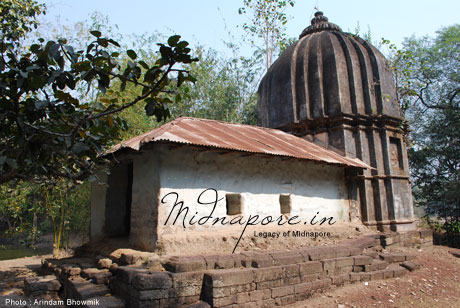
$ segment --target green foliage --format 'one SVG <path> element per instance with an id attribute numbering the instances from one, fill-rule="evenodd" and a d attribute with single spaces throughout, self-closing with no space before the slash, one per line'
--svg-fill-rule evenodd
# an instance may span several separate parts
<path id="1" fill-rule="evenodd" d="M 416 93 L 412 85 L 413 80 L 412 78 L 414 66 L 414 58 L 412 55 L 410 50 L 404 49 L 398 49 L 395 44 L 393 44 L 388 40 L 382 38 L 381 43 L 381 48 L 386 47 L 388 56 L 387 64 L 393 72 L 393 76 L 396 87 L 396 96 L 404 115 L 411 104 L 413 98 Z"/>
<path id="2" fill-rule="evenodd" d="M 448 233 L 453 234 L 460 234 L 460 222 L 458 221 L 454 221 L 456 222 L 448 222 L 443 225 L 443 229 Z"/>
<path id="3" fill-rule="evenodd" d="M 179 65 L 194 62 L 187 42 L 180 40 L 180 35 L 171 37 L 168 44 L 158 44 L 159 49 L 157 61 L 150 65 L 137 59 L 137 55 L 132 49 L 125 52 L 130 59 L 123 66 L 119 62 L 120 52 L 116 51 L 120 46 L 115 40 L 103 36 L 100 30 L 91 30 L 92 40 L 83 50 L 76 49 L 64 39 L 45 42 L 42 38 L 23 51 L 21 37 L 35 25 L 34 16 L 42 11 L 34 1 L 3 1 L 0 5 L 0 12 L 17 12 L 11 18 L 7 16 L 7 22 L 2 23 L 2 33 L 0 53 L 0 140 L 0 184 L 14 179 L 31 180 L 38 182 L 54 182 L 60 178 L 79 180 L 87 178 L 102 160 L 99 155 L 126 126 L 118 113 L 143 101 L 146 114 L 161 120 L 169 116 L 165 93 L 171 94 L 171 84 L 176 87 L 195 79 Z M 129 101 L 118 99 L 129 83 L 141 89 L 140 94 Z M 96 92 L 95 100 L 87 100 L 81 93 Z M 112 89 L 115 81 L 120 85 L 118 90 Z"/>
<path id="4" fill-rule="evenodd" d="M 44 198 L 40 205 L 42 208 L 46 208 L 46 212 L 51 221 L 51 225 L 53 232 L 54 254 L 57 256 L 61 248 L 68 248 L 71 233 L 83 235 L 88 233 L 88 223 L 90 214 L 89 211 L 90 207 L 89 203 L 90 191 L 90 187 L 88 183 L 81 185 L 75 185 L 68 181 L 62 180 L 52 185 L 41 185 L 40 190 Z"/>
<path id="5" fill-rule="evenodd" d="M 0 186 L 0 226 L 3 225 L 4 235 L 8 237 L 19 237 L 28 244 L 33 245 L 43 230 L 38 227 L 39 218 L 43 217 L 45 212 L 43 207 L 40 207 L 38 203 L 34 201 L 40 196 L 38 184 L 37 185 L 21 182 L 17 183 L 11 183 Z"/>
<path id="6" fill-rule="evenodd" d="M 352 33 L 354 36 L 358 36 L 372 44 L 378 48 L 380 48 L 383 43 L 377 41 L 373 43 L 371 30 L 368 24 L 367 31 L 368 32 L 361 33 L 361 27 L 359 21 L 358 21 Z M 390 44 L 388 40 L 386 44 Z M 381 40 L 384 41 L 384 39 Z"/>
<path id="7" fill-rule="evenodd" d="M 244 6 L 239 9 L 239 14 L 243 15 L 250 14 L 250 23 L 243 23 L 243 28 L 251 37 L 251 43 L 256 47 L 256 39 L 263 39 L 266 67 L 267 71 L 272 64 L 274 56 L 279 48 L 285 48 L 284 43 L 286 41 L 285 34 L 285 26 L 289 18 L 285 13 L 285 9 L 289 6 L 293 7 L 295 4 L 295 0 L 244 0 L 243 3 Z"/>
<path id="8" fill-rule="evenodd" d="M 428 37 L 407 39 L 404 44 L 404 52 L 411 55 L 408 59 L 402 58 L 400 64 L 403 69 L 408 69 L 407 80 L 408 90 L 406 98 L 410 102 L 406 115 L 412 124 L 412 131 L 410 135 L 412 146 L 409 151 L 415 198 L 418 205 L 424 207 L 427 215 L 435 215 L 442 221 L 447 232 L 459 236 L 460 206 L 460 73 L 460 25 L 454 25 L 440 30 L 434 40 Z"/>
<path id="9" fill-rule="evenodd" d="M 90 23 L 79 23 L 71 27 L 63 26 L 58 29 L 48 26 L 45 33 L 40 28 L 32 34 L 25 31 L 21 38 L 14 41 L 2 37 L 4 45 L 10 46 L 2 52 L 3 66 L 0 72 L 2 97 L 0 103 L 1 129 L 0 138 L 6 142 L 0 146 L 0 183 L 3 182 L 0 209 L 0 226 L 6 228 L 9 234 L 35 240 L 39 234 L 53 231 L 56 250 L 67 245 L 69 234 L 88 234 L 90 184 L 81 182 L 101 161 L 98 156 L 105 147 L 155 128 L 171 114 L 175 117 L 180 115 L 202 117 L 239 123 L 256 124 L 256 92 L 259 76 L 259 54 L 250 58 L 239 57 L 237 46 L 228 44 L 233 56 L 227 57 L 216 51 L 199 47 L 192 58 L 187 42 L 181 40 L 179 35 L 170 36 L 166 43 L 157 45 L 159 35 L 133 36 L 132 48 L 120 47 L 121 38 L 100 15 L 93 15 Z M 105 37 L 102 33 L 109 33 L 111 37 Z M 152 46 L 159 46 L 159 51 L 155 50 Z M 31 180 L 41 184 L 24 182 Z M 197 63 L 195 57 L 203 61 Z"/>
<path id="10" fill-rule="evenodd" d="M 197 78 L 196 82 L 180 88 L 180 93 L 185 99 L 173 105 L 171 112 L 174 117 L 181 116 L 189 116 L 219 120 L 236 123 L 255 124 L 256 89 L 257 75 L 256 66 L 253 58 L 249 59 L 241 57 L 224 58 L 215 50 L 206 50 L 202 47 L 197 47 L 196 56 L 201 60 L 196 63 L 192 63 L 189 68 L 191 74 Z"/>
<path id="11" fill-rule="evenodd" d="M 32 246 L 41 234 L 45 234 L 50 232 L 59 231 L 59 226 L 61 226 L 61 237 L 60 242 L 57 246 L 63 244 L 68 245 L 70 233 L 84 237 L 88 234 L 90 186 L 87 182 L 80 185 L 74 185 L 70 182 L 66 181 L 60 181 L 53 186 L 36 184 L 28 182 L 11 182 L 0 186 L 0 229 L 3 229 L 3 235 L 18 239 Z M 56 241 L 58 237 L 56 232 Z M 64 214 L 61 218 L 60 214 Z"/>
<path id="12" fill-rule="evenodd" d="M 248 58 L 238 56 L 238 46 L 228 43 L 227 45 L 233 56 L 225 56 L 221 53 L 212 49 L 207 49 L 201 46 L 195 48 L 194 56 L 200 60 L 184 67 L 190 74 L 196 78 L 196 82 L 183 85 L 177 91 L 176 99 L 167 103 L 172 118 L 187 116 L 212 119 L 236 123 L 256 124 L 256 113 L 257 101 L 256 92 L 259 79 L 259 67 L 260 59 L 255 56 Z M 121 116 L 126 120 L 129 129 L 121 133 L 121 139 L 125 140 L 151 130 L 161 124 L 146 116 L 137 105 L 122 112 Z M 139 95 L 139 89 L 128 85 L 121 97 L 128 100 Z M 142 61 L 150 63 L 156 59 L 155 53 L 136 51 Z M 135 45 L 148 45 L 157 38 L 139 38 L 143 43 Z"/>
<path id="13" fill-rule="evenodd" d="M 0 27 L 0 31 L 2 38 L 2 42 L 8 41 L 11 42 L 16 42 L 32 30 L 37 28 L 37 24 L 36 17 L 44 12 L 45 6 L 32 0 L 2 0 L 0 7 L 0 14 L 1 20 Z M 2 43 L 2 49 L 4 46 Z"/>
<path id="14" fill-rule="evenodd" d="M 58 185 L 52 187 L 48 186 L 24 182 L 10 183 L 0 186 L 0 224 L 4 224 L 4 235 L 10 237 L 16 238 L 32 246 L 41 234 L 60 230 L 55 226 L 62 226 L 61 234 L 65 235 L 59 241 L 68 243 L 70 232 L 81 235 L 86 235 L 88 231 L 89 207 L 89 184 L 74 186 L 70 183 L 61 181 Z M 56 221 L 61 221 L 61 217 L 57 214 L 62 212 L 62 223 L 55 225 Z M 63 193 L 63 187 L 72 187 Z M 48 221 L 49 216 L 51 219 L 51 225 Z M 66 210 L 61 212 L 61 208 Z"/>
<path id="15" fill-rule="evenodd" d="M 278 56 L 279 56 L 291 45 L 298 41 L 298 38 L 296 37 L 286 37 L 281 41 L 279 43 L 279 49 Z"/>
<path id="16" fill-rule="evenodd" d="M 132 49 L 136 54 L 139 62 L 145 62 L 150 66 L 154 65 L 158 58 L 156 47 L 158 42 L 166 40 L 166 37 L 158 33 L 151 33 L 139 35 L 135 34 L 125 37 L 121 35 L 108 19 L 99 13 L 93 13 L 88 20 L 78 22 L 72 25 L 61 24 L 59 19 L 51 24 L 41 24 L 34 33 L 34 37 L 46 37 L 50 40 L 55 40 L 59 37 L 68 37 L 77 46 L 81 49 L 90 44 L 92 36 L 89 29 L 97 29 L 101 32 L 105 33 L 109 33 L 111 37 L 116 37 L 118 42 L 122 42 L 129 38 L 129 43 Z M 119 117 L 123 120 L 125 125 L 123 130 L 120 130 L 118 135 L 114 137 L 111 143 L 114 144 L 141 134 L 161 125 L 155 117 L 147 116 L 143 104 L 136 104 L 120 112 Z M 128 82 L 124 91 L 117 93 L 119 100 L 130 101 L 142 94 L 140 87 Z M 80 95 L 89 101 L 96 101 L 98 93 L 94 91 L 87 92 L 84 88 Z M 112 88 L 107 90 L 106 96 L 109 97 L 113 96 L 122 83 L 118 80 L 113 80 Z M 126 66 L 128 62 L 131 58 L 125 54 L 120 54 L 118 61 L 121 66 Z M 120 43 L 124 49 L 128 49 L 125 43 Z"/>

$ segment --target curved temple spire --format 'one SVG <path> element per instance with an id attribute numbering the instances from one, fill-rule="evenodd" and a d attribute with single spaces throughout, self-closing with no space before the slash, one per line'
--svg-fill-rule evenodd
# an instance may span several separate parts
<path id="1" fill-rule="evenodd" d="M 413 227 L 413 210 L 409 178 L 407 154 L 404 142 L 404 122 L 396 95 L 395 86 L 391 69 L 387 66 L 385 57 L 370 43 L 352 34 L 344 33 L 338 25 L 332 23 L 319 10 L 311 21 L 311 25 L 301 32 L 299 40 L 286 49 L 280 57 L 275 61 L 261 81 L 258 92 L 258 125 L 266 127 L 277 128 L 315 142 L 350 158 L 358 158 L 374 168 L 357 174 L 349 174 L 350 201 L 355 200 L 355 213 L 366 225 L 375 226 L 381 230 L 400 230 Z"/>

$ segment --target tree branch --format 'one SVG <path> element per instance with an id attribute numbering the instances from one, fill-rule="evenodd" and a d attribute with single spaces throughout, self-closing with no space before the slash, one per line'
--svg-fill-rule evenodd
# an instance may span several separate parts
<path id="1" fill-rule="evenodd" d="M 174 64 L 169 64 L 169 66 L 167 70 L 163 73 L 163 75 L 148 92 L 147 91 L 144 95 L 138 96 L 132 101 L 130 103 L 126 104 L 123 105 L 118 108 L 111 110 L 107 110 L 101 113 L 89 117 L 85 120 L 91 120 L 99 118 L 115 113 L 117 113 L 134 105 L 140 101 L 146 98 L 155 91 L 157 87 L 161 84 L 167 76 L 171 70 Z"/>

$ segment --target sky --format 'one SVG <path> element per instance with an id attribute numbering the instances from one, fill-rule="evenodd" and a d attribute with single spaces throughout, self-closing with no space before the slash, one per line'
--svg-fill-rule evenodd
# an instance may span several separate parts
<path id="1" fill-rule="evenodd" d="M 226 48 L 223 42 L 231 40 L 228 32 L 232 32 L 234 44 L 241 41 L 244 34 L 241 25 L 250 19 L 238 14 L 238 8 L 242 6 L 243 0 L 137 0 L 37 0 L 47 5 L 46 21 L 52 22 L 59 18 L 62 24 L 71 24 L 88 19 L 90 14 L 97 11 L 108 17 L 110 23 L 118 25 L 120 33 L 124 35 L 145 33 L 158 31 L 166 35 L 179 34 L 193 46 L 200 44 L 222 51 Z M 330 21 L 338 25 L 346 32 L 354 32 L 359 22 L 361 35 L 370 29 L 373 43 L 385 38 L 400 47 L 405 37 L 426 35 L 433 36 L 441 28 L 460 22 L 460 0 L 382 0 L 378 1 L 372 0 L 297 0 L 294 8 L 290 8 L 285 12 L 293 18 L 286 24 L 288 37 L 296 37 L 309 25 L 315 11 L 315 7 L 324 12 Z M 250 52 L 250 47 L 247 43 L 243 52 Z"/>

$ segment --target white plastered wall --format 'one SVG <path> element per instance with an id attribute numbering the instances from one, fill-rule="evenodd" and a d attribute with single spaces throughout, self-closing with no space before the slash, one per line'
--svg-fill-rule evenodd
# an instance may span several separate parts
<path id="1" fill-rule="evenodd" d="M 158 161 L 159 183 L 158 200 L 151 200 L 151 205 L 158 204 L 158 221 L 157 236 L 194 231 L 211 231 L 217 228 L 232 228 L 218 224 L 212 227 L 210 219 L 204 226 L 187 224 L 193 215 L 197 218 L 209 215 L 213 206 L 198 204 L 197 199 L 205 189 L 212 188 L 218 190 L 218 198 L 222 198 L 212 215 L 214 217 L 226 217 L 225 193 L 240 193 L 244 199 L 242 213 L 246 218 L 250 215 L 271 216 L 277 219 L 280 215 L 279 194 L 291 194 L 291 213 L 289 217 L 296 215 L 303 221 L 310 221 L 316 214 L 318 218 L 333 217 L 336 222 L 347 222 L 349 218 L 349 208 L 344 177 L 344 168 L 337 166 L 317 163 L 309 161 L 269 156 L 253 155 L 234 152 L 228 153 L 195 149 L 187 146 L 171 146 L 163 144 L 156 145 L 154 151 L 143 153 L 145 165 L 135 165 L 134 178 L 137 172 L 148 172 L 152 161 Z M 186 229 L 182 225 L 182 215 L 174 225 L 171 224 L 177 215 L 177 207 L 172 213 L 168 223 L 164 225 L 175 202 L 175 195 L 164 196 L 172 192 L 178 193 L 178 201 L 182 201 L 189 209 L 186 221 Z M 211 201 L 215 199 L 215 195 L 211 190 L 202 196 L 202 201 Z M 242 226 L 233 226 L 239 230 Z"/>

